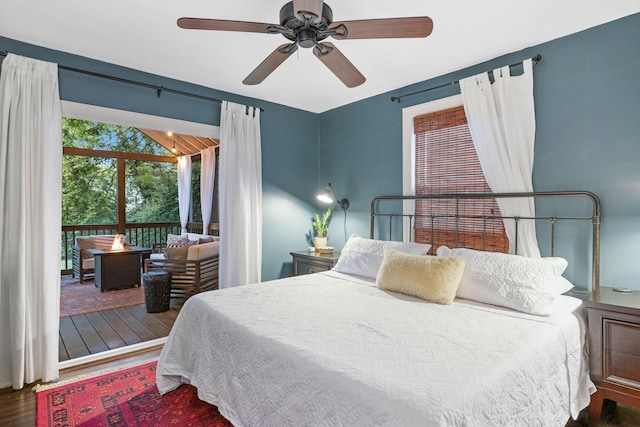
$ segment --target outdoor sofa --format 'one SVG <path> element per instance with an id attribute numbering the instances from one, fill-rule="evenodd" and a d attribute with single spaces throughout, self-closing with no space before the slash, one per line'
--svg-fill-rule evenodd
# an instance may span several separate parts
<path id="1" fill-rule="evenodd" d="M 218 289 L 219 245 L 219 238 L 215 236 L 204 236 L 199 234 L 190 233 L 183 235 L 189 243 L 185 245 L 169 245 L 170 236 L 167 244 L 155 244 L 150 258 L 144 261 L 144 272 L 163 270 L 171 273 L 171 298 L 187 299 L 194 294 L 210 290 Z"/>

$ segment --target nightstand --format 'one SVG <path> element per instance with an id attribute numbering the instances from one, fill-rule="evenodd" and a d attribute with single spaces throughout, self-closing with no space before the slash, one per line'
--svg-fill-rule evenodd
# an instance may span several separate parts
<path id="1" fill-rule="evenodd" d="M 635 290 L 631 293 L 615 292 L 611 287 L 600 287 L 599 291 L 593 293 L 582 302 L 588 311 L 590 367 L 591 378 L 597 387 L 597 392 L 592 395 L 589 410 L 589 425 L 595 425 L 599 423 L 604 398 L 640 408 L 640 291 Z"/>
<path id="2" fill-rule="evenodd" d="M 330 270 L 337 262 L 341 252 L 334 251 L 332 254 L 318 254 L 306 251 L 295 251 L 290 253 L 293 258 L 293 274 L 294 276 Z"/>

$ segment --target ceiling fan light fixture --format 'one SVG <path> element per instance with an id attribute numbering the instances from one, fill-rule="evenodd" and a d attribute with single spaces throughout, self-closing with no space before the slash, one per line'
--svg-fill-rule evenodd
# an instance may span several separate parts
<path id="1" fill-rule="evenodd" d="M 311 27 L 309 27 L 298 31 L 297 36 L 297 41 L 298 45 L 304 48 L 311 48 L 317 44 L 317 32 Z"/>

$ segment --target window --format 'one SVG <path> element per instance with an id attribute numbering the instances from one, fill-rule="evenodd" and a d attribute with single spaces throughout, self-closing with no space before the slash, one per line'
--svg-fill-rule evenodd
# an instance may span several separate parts
<path id="1" fill-rule="evenodd" d="M 409 172 L 405 163 L 405 175 L 410 172 L 411 194 L 486 193 L 491 191 L 484 177 L 473 143 L 460 97 L 426 104 L 426 108 L 415 108 L 409 117 L 405 116 L 404 120 L 410 120 L 411 129 L 410 160 Z M 508 251 L 508 242 L 498 208 L 494 199 L 480 199 L 458 200 L 427 200 L 417 201 L 410 208 L 415 217 L 411 231 L 414 241 L 434 244 L 433 252 L 440 245 L 447 245 L 451 247 L 465 247 L 504 252 Z"/>

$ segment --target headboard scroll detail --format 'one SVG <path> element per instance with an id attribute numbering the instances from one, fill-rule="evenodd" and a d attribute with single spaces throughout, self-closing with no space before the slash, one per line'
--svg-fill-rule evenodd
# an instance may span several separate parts
<path id="1" fill-rule="evenodd" d="M 387 239 L 392 240 L 395 231 L 393 227 L 399 219 L 402 224 L 402 232 L 403 240 L 413 240 L 413 235 L 412 231 L 417 219 L 423 222 L 434 224 L 435 220 L 456 224 L 452 227 L 457 234 L 459 221 L 475 221 L 483 224 L 484 230 L 479 232 L 486 236 L 488 232 L 487 224 L 497 219 L 515 221 L 516 242 L 518 238 L 518 225 L 521 220 L 535 220 L 537 229 L 539 222 L 546 222 L 550 227 L 551 256 L 554 256 L 556 241 L 556 225 L 562 222 L 590 222 L 591 268 L 591 291 L 599 290 L 600 260 L 600 231 L 601 211 L 600 202 L 596 194 L 586 191 L 539 191 L 541 192 L 487 193 L 460 193 L 415 195 L 381 196 L 374 197 L 371 202 L 370 237 L 375 238 L 377 225 L 380 234 L 384 231 L 388 232 Z M 526 217 L 515 217 L 503 216 L 499 213 L 484 214 L 480 216 L 475 212 L 467 213 L 461 208 L 462 204 L 485 199 L 520 198 L 531 197 L 537 203 L 543 199 L 551 199 L 560 212 L 569 198 L 579 198 L 587 201 L 590 205 L 591 215 L 560 214 L 544 216 Z M 418 219 L 413 208 L 414 204 L 421 201 L 442 201 L 437 212 L 433 213 L 421 214 Z M 450 206 L 446 212 L 441 211 L 442 206 Z M 380 225 L 383 218 L 387 220 L 386 224 Z M 427 242 L 436 247 L 438 242 Z"/>

